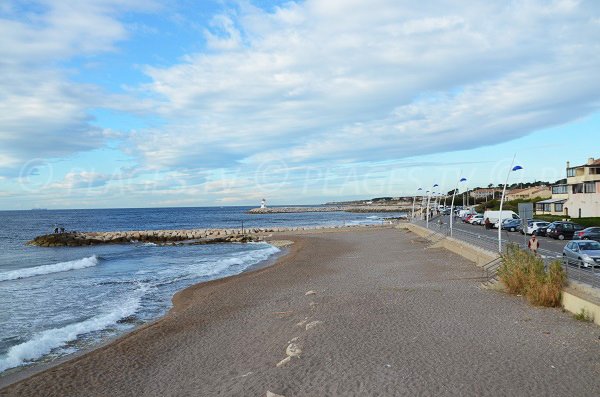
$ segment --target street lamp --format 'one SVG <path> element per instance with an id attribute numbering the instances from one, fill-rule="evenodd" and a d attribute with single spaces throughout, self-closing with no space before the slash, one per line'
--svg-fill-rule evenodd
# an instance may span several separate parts
<path id="1" fill-rule="evenodd" d="M 428 195 L 426 211 L 427 212 L 426 217 L 426 228 L 428 228 L 429 222 L 430 209 L 430 205 L 431 193 Z M 434 184 L 433 187 L 434 188 L 439 186 L 438 184 Z"/>
<path id="2" fill-rule="evenodd" d="M 453 232 L 453 228 L 454 208 L 454 202 L 457 189 L 460 182 L 465 182 L 467 179 L 463 177 L 458 181 L 457 182 L 454 190 L 453 193 L 451 204 L 450 215 L 450 236 L 452 236 Z M 463 204 L 464 206 L 464 201 Z"/>
<path id="3" fill-rule="evenodd" d="M 509 177 L 511 172 L 523 169 L 524 168 L 518 165 L 514 165 L 514 161 L 516 157 L 516 153 L 511 163 L 511 165 L 507 174 L 506 181 L 503 188 L 500 205 L 499 219 L 498 232 L 498 249 L 501 254 L 502 252 L 501 238 L 502 226 L 502 212 L 506 189 L 508 182 Z"/>
<path id="4" fill-rule="evenodd" d="M 429 193 L 429 191 L 427 191 L 426 190 L 425 195 L 422 196 L 422 199 L 420 205 L 420 218 L 422 221 L 424 217 L 423 208 L 424 204 L 425 206 L 426 197 Z"/>
<path id="5" fill-rule="evenodd" d="M 417 191 L 417 195 L 416 193 L 413 199 L 412 212 L 412 217 L 410 218 L 414 219 L 415 215 L 415 207 L 416 199 L 418 192 L 422 190 L 422 188 L 418 188 Z"/>

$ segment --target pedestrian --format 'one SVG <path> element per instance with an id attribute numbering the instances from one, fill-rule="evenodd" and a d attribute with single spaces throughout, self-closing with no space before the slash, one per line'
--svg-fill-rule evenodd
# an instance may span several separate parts
<path id="1" fill-rule="evenodd" d="M 534 255 L 537 255 L 537 251 L 539 248 L 539 242 L 537 239 L 535 234 L 534 233 L 528 242 L 528 247 Z"/>
<path id="2" fill-rule="evenodd" d="M 490 218 L 486 218 L 484 222 L 485 225 L 485 229 L 489 230 L 491 227 L 491 223 L 489 219 Z"/>
<path id="3" fill-rule="evenodd" d="M 57 234 L 59 230 L 57 226 L 54 230 L 54 233 Z"/>

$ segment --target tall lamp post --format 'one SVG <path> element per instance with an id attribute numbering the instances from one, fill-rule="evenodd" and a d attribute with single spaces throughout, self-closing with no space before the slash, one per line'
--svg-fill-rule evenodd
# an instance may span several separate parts
<path id="1" fill-rule="evenodd" d="M 500 205 L 499 219 L 498 236 L 498 249 L 499 253 L 502 253 L 502 244 L 501 240 L 502 230 L 502 212 L 506 189 L 508 182 L 509 177 L 511 172 L 523 169 L 520 165 L 514 165 L 514 161 L 516 157 L 516 153 L 511 163 L 511 165 L 507 174 L 506 181 L 503 188 Z"/>
<path id="2" fill-rule="evenodd" d="M 431 191 L 427 198 L 426 215 L 426 227 L 427 229 L 429 224 L 430 210 L 430 205 L 431 193 L 432 193 Z M 434 188 L 439 186 L 438 184 L 434 184 L 433 187 Z"/>
<path id="3" fill-rule="evenodd" d="M 416 200 L 418 193 L 418 192 L 422 190 L 422 188 L 418 188 L 417 191 L 417 195 L 416 193 L 414 197 L 413 198 L 412 213 L 412 217 L 410 218 L 414 219 L 415 217 L 415 206 Z"/>
<path id="4" fill-rule="evenodd" d="M 454 208 L 454 204 L 456 192 L 458 188 L 459 183 L 461 182 L 465 182 L 467 179 L 463 177 L 458 181 L 457 182 L 453 192 L 451 203 L 450 216 L 450 236 L 452 236 L 453 232 L 453 228 Z"/>
<path id="5" fill-rule="evenodd" d="M 427 191 L 426 190 L 425 195 L 422 196 L 422 199 L 420 205 L 420 219 L 422 220 L 424 219 L 424 215 L 423 208 L 425 204 L 426 200 L 426 195 L 430 194 L 429 193 L 429 191 Z"/>

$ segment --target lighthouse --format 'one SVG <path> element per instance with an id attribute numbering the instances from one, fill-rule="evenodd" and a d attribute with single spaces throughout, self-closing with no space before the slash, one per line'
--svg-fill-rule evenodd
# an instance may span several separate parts
<path id="1" fill-rule="evenodd" d="M 266 208 L 266 200 L 264 197 L 261 201 L 261 207 L 259 208 L 263 209 Z"/>

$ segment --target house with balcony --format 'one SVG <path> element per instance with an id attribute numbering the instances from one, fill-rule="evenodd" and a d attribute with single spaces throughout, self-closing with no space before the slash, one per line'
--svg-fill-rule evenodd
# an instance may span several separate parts
<path id="1" fill-rule="evenodd" d="M 559 216 L 566 215 L 565 210 L 565 204 L 569 198 L 567 180 L 564 179 L 551 186 L 551 198 L 546 199 L 535 203 L 535 210 L 536 214 L 545 215 L 555 215 Z"/>
<path id="2" fill-rule="evenodd" d="M 589 158 L 586 164 L 571 167 L 569 162 L 567 162 L 567 188 L 568 198 L 564 207 L 565 214 L 569 214 L 572 218 L 585 217 L 596 217 L 600 216 L 600 159 Z"/>

